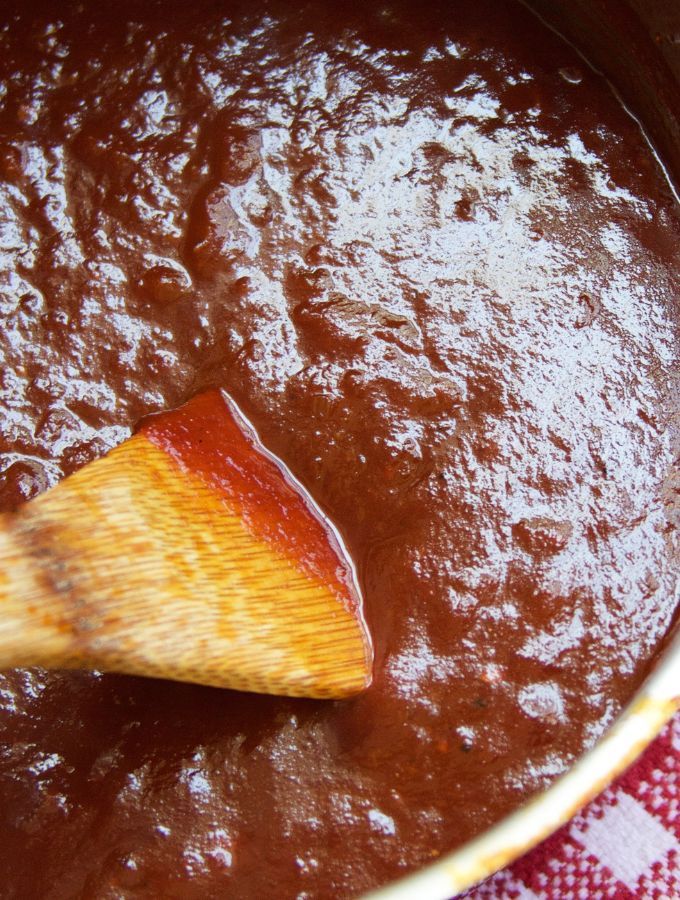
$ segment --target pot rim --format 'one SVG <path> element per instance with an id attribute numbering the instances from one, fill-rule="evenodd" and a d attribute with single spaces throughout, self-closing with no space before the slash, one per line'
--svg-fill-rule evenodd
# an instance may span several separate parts
<path id="1" fill-rule="evenodd" d="M 365 895 L 365 900 L 446 900 L 478 883 L 509 864 L 531 849 L 571 819 L 576 812 L 600 793 L 641 754 L 680 707 L 680 630 L 678 628 L 653 670 L 631 701 L 598 743 L 547 789 L 535 796 L 525 805 L 471 841 L 405 878 Z"/>

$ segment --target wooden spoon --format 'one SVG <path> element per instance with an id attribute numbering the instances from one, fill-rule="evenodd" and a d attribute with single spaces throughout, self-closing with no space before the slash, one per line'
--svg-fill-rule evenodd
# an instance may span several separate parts
<path id="1" fill-rule="evenodd" d="M 0 667 L 35 664 L 64 668 L 92 668 L 258 692 L 338 699 L 360 691 L 370 683 L 372 655 L 352 570 L 339 539 L 290 474 L 262 446 L 253 429 L 222 393 L 212 390 L 177 410 L 154 418 L 135 436 L 16 511 L 0 517 Z"/>

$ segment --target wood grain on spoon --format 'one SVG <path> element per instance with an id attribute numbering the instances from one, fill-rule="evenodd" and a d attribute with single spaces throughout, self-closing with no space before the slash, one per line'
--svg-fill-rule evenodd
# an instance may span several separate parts
<path id="1" fill-rule="evenodd" d="M 134 437 L 12 514 L 0 517 L 0 667 L 36 664 L 52 667 L 85 667 L 267 693 L 326 698 L 347 697 L 365 688 L 370 680 L 372 653 L 351 566 L 332 530 L 283 467 L 262 448 L 254 432 L 221 393 L 214 391 L 197 397 L 181 409 L 154 418 Z"/>

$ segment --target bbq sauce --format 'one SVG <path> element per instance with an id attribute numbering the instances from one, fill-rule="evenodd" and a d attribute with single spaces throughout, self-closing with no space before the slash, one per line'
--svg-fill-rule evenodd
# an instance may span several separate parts
<path id="1" fill-rule="evenodd" d="M 0 12 L 0 307 L 2 506 L 11 509 L 126 438 L 144 417 L 179 405 L 204 388 L 225 389 L 336 526 L 355 563 L 376 652 L 375 681 L 362 697 L 337 703 L 286 700 L 90 673 L 11 672 L 1 678 L 0 860 L 6 897 L 349 897 L 421 866 L 472 837 L 545 787 L 597 740 L 641 682 L 674 618 L 678 594 L 677 488 L 678 205 L 644 136 L 601 77 L 520 4 L 504 0 L 375 4 L 192 2 L 53 3 L 6 0 Z"/>

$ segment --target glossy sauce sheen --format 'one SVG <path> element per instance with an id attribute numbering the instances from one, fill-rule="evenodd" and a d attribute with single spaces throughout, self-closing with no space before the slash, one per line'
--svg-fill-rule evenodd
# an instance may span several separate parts
<path id="1" fill-rule="evenodd" d="M 391 4 L 148 2 L 59 4 L 6 0 L 0 12 L 0 309 L 2 316 L 2 502 L 8 510 L 122 440 L 145 415 L 174 407 L 206 387 L 225 388 L 340 530 L 357 566 L 377 655 L 374 685 L 348 702 L 289 701 L 88 673 L 14 672 L 2 677 L 0 865 L 7 897 L 347 897 L 420 866 L 476 834 L 549 783 L 596 740 L 640 683 L 673 619 L 678 597 L 677 293 L 680 274 L 678 208 L 648 145 L 602 79 L 523 7 L 508 0 Z"/>

